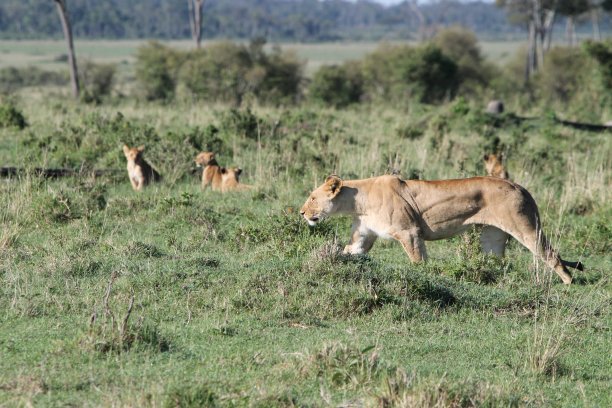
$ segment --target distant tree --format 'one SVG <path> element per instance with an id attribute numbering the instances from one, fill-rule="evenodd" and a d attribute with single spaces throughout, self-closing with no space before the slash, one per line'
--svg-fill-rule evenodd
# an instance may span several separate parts
<path id="1" fill-rule="evenodd" d="M 189 9 L 189 19 L 191 32 L 193 40 L 196 42 L 196 47 L 199 48 L 201 47 L 202 22 L 202 10 L 205 0 L 187 0 Z"/>
<path id="2" fill-rule="evenodd" d="M 68 52 L 68 59 L 70 70 L 72 92 L 74 97 L 78 99 L 80 90 L 76 58 L 74 49 L 71 24 L 68 16 L 66 4 L 66 0 L 53 0 L 56 5 L 60 18 L 65 39 L 67 44 Z"/>
<path id="3" fill-rule="evenodd" d="M 559 13 L 560 14 L 566 17 L 566 39 L 570 47 L 576 42 L 575 21 L 578 16 L 587 12 L 591 9 L 591 4 L 589 0 L 558 0 L 557 8 Z"/>
<path id="4" fill-rule="evenodd" d="M 549 50 L 552 38 L 553 27 L 557 11 L 557 2 L 566 0 L 496 0 L 497 6 L 507 9 L 509 18 L 511 22 L 525 26 L 528 30 L 528 48 L 526 65 L 525 70 L 525 80 L 528 80 L 537 71 L 539 66 L 543 64 L 546 52 Z"/>

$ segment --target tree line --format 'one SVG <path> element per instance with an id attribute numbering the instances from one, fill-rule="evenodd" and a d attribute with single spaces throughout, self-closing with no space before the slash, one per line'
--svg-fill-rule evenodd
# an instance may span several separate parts
<path id="1" fill-rule="evenodd" d="M 441 1 L 418 5 L 412 0 L 390 7 L 367 1 L 350 2 L 343 0 L 210 0 L 205 1 L 143 0 L 108 0 L 104 1 L 68 0 L 66 4 L 74 35 L 78 38 L 105 38 L 110 39 L 143 38 L 168 39 L 193 38 L 194 30 L 199 26 L 193 18 L 201 18 L 201 32 L 194 33 L 205 39 L 227 38 L 244 39 L 264 37 L 271 41 L 374 40 L 430 36 L 440 28 L 452 25 L 462 25 L 481 35 L 525 37 L 525 21 L 513 17 L 517 10 L 535 0 L 504 0 L 499 3 L 504 6 L 512 3 L 512 7 L 499 7 L 494 4 L 481 2 L 462 3 L 455 1 Z M 52 1 L 28 0 L 3 0 L 0 4 L 0 38 L 46 38 L 63 36 Z M 610 16 L 600 12 L 600 31 L 610 30 Z M 573 20 L 583 21 L 590 24 L 590 20 L 583 9 Z M 548 0 L 539 2 L 543 11 L 548 5 L 559 1 Z M 567 18 L 558 13 L 558 28 Z M 598 6 L 612 0 L 571 0 L 576 1 L 599 1 Z M 201 16 L 192 13 L 201 6 L 203 11 Z"/>

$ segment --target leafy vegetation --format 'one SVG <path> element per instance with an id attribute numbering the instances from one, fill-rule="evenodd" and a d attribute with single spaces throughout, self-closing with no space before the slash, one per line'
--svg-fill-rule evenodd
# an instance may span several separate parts
<path id="1" fill-rule="evenodd" d="M 45 167 L 65 166 L 83 170 L 79 176 L 45 180 L 29 172 L 0 182 L 0 310 L 0 405 L 257 406 L 559 406 L 610 406 L 608 363 L 610 307 L 610 188 L 612 147 L 609 135 L 565 127 L 552 119 L 522 120 L 509 113 L 493 117 L 484 113 L 481 105 L 463 97 L 441 106 L 412 103 L 409 110 L 371 104 L 355 104 L 339 111 L 307 105 L 290 107 L 185 104 L 181 98 L 166 106 L 128 99 L 82 105 L 50 94 L 24 93 L 10 103 L 27 118 L 28 126 L 0 128 L 0 161 L 8 166 Z M 512 178 L 529 189 L 539 204 L 546 231 L 565 258 L 582 261 L 588 270 L 575 274 L 575 284 L 568 287 L 520 246 L 512 242 L 505 260 L 480 255 L 476 238 L 428 242 L 430 262 L 412 265 L 398 244 L 378 241 L 368 256 L 354 257 L 340 254 L 350 232 L 350 221 L 341 217 L 328 220 L 311 230 L 297 211 L 311 189 L 333 171 L 347 178 L 363 178 L 397 169 L 404 177 L 447 178 L 483 174 L 482 154 L 496 149 L 504 151 Z M 222 165 L 240 165 L 253 191 L 223 195 L 201 190 L 192 160 L 199 150 L 215 150 Z M 138 194 L 129 188 L 121 144 L 146 145 L 146 159 L 162 173 L 164 181 Z M 93 179 L 91 168 L 110 171 Z"/>

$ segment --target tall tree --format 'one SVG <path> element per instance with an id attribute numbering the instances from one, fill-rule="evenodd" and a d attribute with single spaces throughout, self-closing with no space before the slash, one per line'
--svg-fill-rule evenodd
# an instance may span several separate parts
<path id="1" fill-rule="evenodd" d="M 525 78 L 527 80 L 534 74 L 543 63 L 546 53 L 550 47 L 554 23 L 556 16 L 557 5 L 559 0 L 496 0 L 496 4 L 507 9 L 509 18 L 511 22 L 522 25 L 528 29 L 528 49 L 526 61 Z"/>
<path id="2" fill-rule="evenodd" d="M 189 19 L 192 37 L 195 42 L 198 49 L 201 47 L 201 38 L 202 10 L 205 0 L 187 0 L 189 9 Z"/>
<path id="3" fill-rule="evenodd" d="M 72 31 L 70 22 L 67 11 L 66 0 L 53 0 L 56 5 L 60 18 L 65 39 L 67 44 L 68 52 L 68 59 L 70 71 L 72 92 L 74 97 L 78 99 L 80 90 L 78 75 L 77 65 L 73 42 Z"/>
<path id="4" fill-rule="evenodd" d="M 587 0 L 559 0 L 558 8 L 559 14 L 560 14 L 566 17 L 566 38 L 569 45 L 573 46 L 576 41 L 575 22 L 576 18 L 580 15 L 587 12 L 591 9 L 591 3 Z"/>

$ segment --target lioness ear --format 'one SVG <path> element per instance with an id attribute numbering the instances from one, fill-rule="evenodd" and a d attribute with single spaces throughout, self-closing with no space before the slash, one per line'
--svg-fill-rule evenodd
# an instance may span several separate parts
<path id="1" fill-rule="evenodd" d="M 237 175 L 240 175 L 241 174 L 243 170 L 240 168 L 236 168 L 235 170 Z"/>
<path id="2" fill-rule="evenodd" d="M 128 154 L 130 149 L 129 148 L 125 143 L 123 146 L 123 151 L 125 156 L 126 155 Z"/>
<path id="3" fill-rule="evenodd" d="M 142 146 L 137 147 L 137 149 L 139 152 L 143 152 L 145 149 L 145 145 L 140 145 Z"/>
<path id="4" fill-rule="evenodd" d="M 334 174 L 335 175 L 331 175 L 326 178 L 325 183 L 330 192 L 335 195 L 339 192 L 341 188 L 343 183 L 341 178 Z"/>

